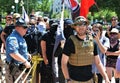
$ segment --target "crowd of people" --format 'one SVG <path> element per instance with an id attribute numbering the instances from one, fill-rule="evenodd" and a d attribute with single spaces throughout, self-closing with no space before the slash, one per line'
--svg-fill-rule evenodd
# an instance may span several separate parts
<path id="1" fill-rule="evenodd" d="M 120 73 L 120 45 L 119 41 L 120 37 L 120 27 L 119 25 L 117 16 L 113 16 L 111 19 L 111 25 L 107 25 L 107 27 L 105 35 L 103 35 L 103 24 L 102 24 L 98 22 L 91 24 L 90 25 L 90 21 L 85 18 L 86 17 L 80 16 L 76 17 L 75 20 L 69 19 L 64 19 L 64 30 L 63 32 L 66 40 L 64 40 L 60 41 L 54 54 L 53 55 L 53 50 L 54 50 L 57 33 L 58 28 L 60 25 L 60 21 L 55 19 L 50 19 L 47 17 L 38 16 L 38 17 L 34 15 L 30 15 L 29 19 L 29 23 L 26 23 L 19 13 L 15 13 L 12 15 L 7 15 L 6 18 L 6 23 L 4 28 L 0 29 L 1 45 L 0 43 L 1 49 L 1 53 L 5 53 L 6 57 L 6 69 L 5 67 L 6 72 L 5 77 L 6 83 L 14 83 L 14 82 L 18 77 L 25 67 L 26 68 L 31 68 L 32 64 L 33 63 L 30 63 L 32 56 L 39 54 L 37 55 L 43 58 L 43 61 L 39 64 L 37 66 L 37 71 L 40 75 L 41 76 L 36 78 L 38 78 L 36 83 L 90 83 L 103 83 L 103 79 L 106 83 L 111 83 L 112 77 L 116 78 L 115 79 L 115 83 L 119 83 Z M 53 59 L 55 57 L 59 59 L 57 59 L 58 69 L 58 77 L 56 77 L 56 73 L 53 69 L 53 66 L 55 66 Z M 19 83 L 21 83 L 26 73 L 25 73 L 19 81 Z"/>

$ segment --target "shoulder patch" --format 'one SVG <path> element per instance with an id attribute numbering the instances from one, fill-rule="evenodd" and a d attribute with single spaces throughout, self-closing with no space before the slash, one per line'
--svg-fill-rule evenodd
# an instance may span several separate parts
<path id="1" fill-rule="evenodd" d="M 17 45 L 17 41 L 15 39 L 13 42 L 14 45 Z"/>

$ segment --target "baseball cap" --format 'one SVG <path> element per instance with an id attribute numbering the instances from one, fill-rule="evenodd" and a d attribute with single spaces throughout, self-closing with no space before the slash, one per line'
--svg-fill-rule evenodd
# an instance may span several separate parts
<path id="1" fill-rule="evenodd" d="M 77 24 L 82 25 L 89 25 L 89 21 L 84 17 L 83 16 L 80 16 L 76 17 L 73 24 L 72 25 L 72 26 L 76 26 Z"/>
<path id="2" fill-rule="evenodd" d="M 73 22 L 72 19 L 65 19 L 64 22 L 65 25 L 69 25 L 74 23 Z"/>
<path id="3" fill-rule="evenodd" d="M 117 28 L 113 28 L 110 33 L 119 33 L 119 30 Z"/>
<path id="4" fill-rule="evenodd" d="M 16 19 L 20 18 L 20 14 L 18 13 L 14 13 L 13 16 L 14 19 Z"/>
<path id="5" fill-rule="evenodd" d="M 6 19 L 12 19 L 13 18 L 12 15 L 8 15 L 7 14 Z"/>
<path id="6" fill-rule="evenodd" d="M 15 26 L 21 26 L 25 28 L 28 28 L 27 24 L 23 18 L 20 18 L 16 21 Z"/>

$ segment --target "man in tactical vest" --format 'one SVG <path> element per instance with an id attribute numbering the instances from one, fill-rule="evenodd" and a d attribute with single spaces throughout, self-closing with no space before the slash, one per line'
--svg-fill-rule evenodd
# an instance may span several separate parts
<path id="1" fill-rule="evenodd" d="M 92 35 L 87 33 L 87 27 L 89 23 L 86 18 L 85 18 L 81 16 L 80 16 L 76 18 L 74 23 L 71 26 L 76 30 L 77 34 L 75 35 L 70 36 L 70 37 L 66 42 L 63 50 L 62 61 L 61 60 L 62 66 L 62 70 L 67 83 L 93 83 L 93 80 L 92 65 L 94 61 L 98 69 L 102 75 L 105 80 L 106 83 L 110 83 L 110 82 L 103 66 L 98 55 L 97 48 L 97 43 L 93 42 L 93 38 Z"/>

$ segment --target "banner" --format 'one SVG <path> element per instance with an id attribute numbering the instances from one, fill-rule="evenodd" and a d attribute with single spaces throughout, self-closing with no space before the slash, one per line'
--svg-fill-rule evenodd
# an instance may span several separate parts
<path id="1" fill-rule="evenodd" d="M 29 17 L 26 12 L 24 6 L 22 6 L 22 17 L 25 21 L 27 24 L 29 21 Z"/>
<path id="2" fill-rule="evenodd" d="M 80 16 L 82 16 L 87 17 L 87 16 L 89 12 L 89 8 L 96 3 L 95 2 L 94 0 L 81 0 L 81 5 L 80 12 Z"/>
<path id="3" fill-rule="evenodd" d="M 72 18 L 73 20 L 80 15 L 80 5 L 78 1 L 76 0 L 64 0 L 65 5 L 69 7 L 68 8 L 72 9 L 71 10 L 71 12 Z"/>

